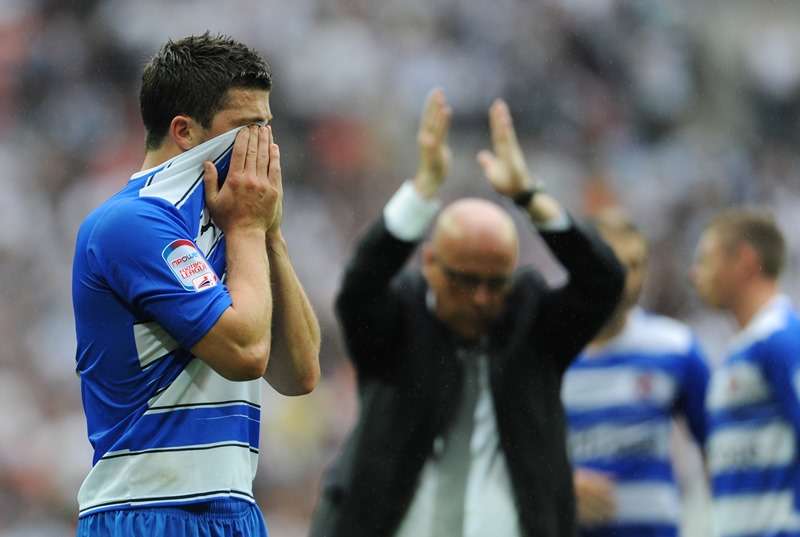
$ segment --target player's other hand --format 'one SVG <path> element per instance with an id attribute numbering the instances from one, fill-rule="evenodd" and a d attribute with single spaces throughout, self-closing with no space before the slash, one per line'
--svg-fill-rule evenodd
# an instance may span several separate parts
<path id="1" fill-rule="evenodd" d="M 204 162 L 204 179 L 206 204 L 213 220 L 221 229 L 227 233 L 234 229 L 253 229 L 266 232 L 274 223 L 282 195 L 282 189 L 279 147 L 273 143 L 271 127 L 252 125 L 240 130 L 234 142 L 229 170 L 226 180 L 220 189 L 218 182 L 218 175 L 215 166 L 209 161 Z"/>
<path id="2" fill-rule="evenodd" d="M 267 230 L 267 235 L 271 238 L 277 237 L 281 235 L 281 226 L 283 215 L 283 197 L 282 184 L 280 190 L 279 197 L 277 202 L 273 220 L 271 225 Z"/>
<path id="3" fill-rule="evenodd" d="M 573 474 L 573 478 L 576 497 L 578 521 L 580 525 L 590 527 L 609 522 L 614 516 L 616 512 L 616 504 L 614 490 L 614 481 L 606 474 L 586 469 L 576 469 Z"/>
<path id="4" fill-rule="evenodd" d="M 452 112 L 447 102 L 443 91 L 437 88 L 430 92 L 426 100 L 421 118 L 417 139 L 419 150 L 419 165 L 414 180 L 415 189 L 423 196 L 429 198 L 436 194 L 448 173 L 451 157 L 450 149 L 447 143 L 447 136 Z"/>
<path id="5" fill-rule="evenodd" d="M 271 223 L 267 230 L 268 237 L 272 238 L 281 237 L 280 227 L 282 223 L 283 215 L 283 204 L 284 200 L 282 184 L 282 178 L 279 149 L 278 145 L 274 143 L 271 127 L 270 127 L 271 147 L 274 146 L 275 150 L 274 154 L 271 152 L 268 174 L 271 182 L 276 188 L 278 192 L 278 198 L 276 204 L 273 218 Z"/>

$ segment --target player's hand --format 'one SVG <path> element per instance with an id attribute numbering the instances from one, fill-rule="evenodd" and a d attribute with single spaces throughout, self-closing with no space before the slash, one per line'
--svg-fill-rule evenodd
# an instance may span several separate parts
<path id="1" fill-rule="evenodd" d="M 573 478 L 577 504 L 577 513 L 579 523 L 584 526 L 594 526 L 609 522 L 614 516 L 616 512 L 616 503 L 614 493 L 614 481 L 607 475 L 603 473 L 585 469 L 576 469 L 573 474 Z"/>
<path id="2" fill-rule="evenodd" d="M 282 175 L 280 163 L 280 157 L 277 144 L 273 144 L 277 150 L 270 160 L 268 174 L 272 183 L 275 185 L 278 191 L 278 196 L 274 216 L 271 224 L 267 231 L 268 237 L 275 237 L 280 235 L 280 227 L 282 223 L 283 213 L 283 202 L 284 200 L 282 184 Z"/>
<path id="3" fill-rule="evenodd" d="M 267 234 L 271 236 L 276 235 L 280 233 L 280 227 L 282 222 L 283 212 L 283 197 L 282 186 L 280 191 L 279 198 L 276 207 L 275 214 L 272 223 L 268 229 Z"/>
<path id="4" fill-rule="evenodd" d="M 434 89 L 427 97 L 421 118 L 417 139 L 419 150 L 419 166 L 414 179 L 415 188 L 423 196 L 429 198 L 436 194 L 447 174 L 451 158 L 450 148 L 447 144 L 447 136 L 452 112 L 441 89 Z"/>
<path id="5" fill-rule="evenodd" d="M 232 229 L 256 229 L 260 231 L 266 231 L 273 225 L 282 191 L 279 152 L 278 146 L 272 142 L 271 127 L 253 125 L 239 130 L 234 143 L 229 170 L 226 180 L 220 189 L 218 182 L 218 175 L 214 164 L 209 161 L 204 162 L 204 179 L 206 204 L 213 220 L 223 231 L 228 232 Z"/>

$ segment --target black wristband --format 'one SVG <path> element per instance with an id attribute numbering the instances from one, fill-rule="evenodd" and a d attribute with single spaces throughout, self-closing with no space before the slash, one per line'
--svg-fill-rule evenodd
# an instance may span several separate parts
<path id="1" fill-rule="evenodd" d="M 513 196 L 512 200 L 516 206 L 527 209 L 532 199 L 539 193 L 544 191 L 544 188 L 540 186 L 534 186 L 530 188 L 522 191 L 521 191 Z"/>

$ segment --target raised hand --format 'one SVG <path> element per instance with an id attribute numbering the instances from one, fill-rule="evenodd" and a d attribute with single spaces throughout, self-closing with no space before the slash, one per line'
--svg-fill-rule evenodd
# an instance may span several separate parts
<path id="1" fill-rule="evenodd" d="M 496 99 L 490 108 L 489 113 L 490 130 L 494 152 L 487 150 L 480 151 L 478 155 L 478 161 L 483 169 L 485 175 L 494 189 L 499 193 L 506 196 L 513 197 L 518 194 L 533 187 L 535 183 L 528 171 L 524 156 L 518 142 L 509 110 L 507 105 L 502 99 Z"/>
<path id="2" fill-rule="evenodd" d="M 206 204 L 213 220 L 223 231 L 228 232 L 233 228 L 257 229 L 263 231 L 268 230 L 274 223 L 282 192 L 279 152 L 278 146 L 272 142 L 271 128 L 267 126 L 257 126 L 253 125 L 240 130 L 234 143 L 229 171 L 224 185 L 219 188 L 217 171 L 212 162 L 204 162 L 204 179 Z"/>
<path id="3" fill-rule="evenodd" d="M 522 150 L 517 139 L 508 105 L 502 99 L 497 99 L 489 109 L 489 119 L 493 151 L 483 150 L 478 153 L 478 160 L 486 177 L 495 191 L 514 200 L 517 204 L 523 204 L 533 222 L 540 225 L 566 219 L 564 209 L 556 199 L 544 191 L 541 184 L 531 176 L 528 170 Z M 519 200 L 518 196 L 527 192 L 528 196 Z"/>
<path id="4" fill-rule="evenodd" d="M 444 180 L 449 168 L 451 157 L 450 149 L 447 143 L 447 136 L 452 112 L 441 89 L 434 89 L 428 96 L 425 103 L 420 123 L 417 139 L 419 150 L 419 166 L 414 181 L 415 186 L 419 193 L 426 197 L 431 197 L 437 192 Z"/>

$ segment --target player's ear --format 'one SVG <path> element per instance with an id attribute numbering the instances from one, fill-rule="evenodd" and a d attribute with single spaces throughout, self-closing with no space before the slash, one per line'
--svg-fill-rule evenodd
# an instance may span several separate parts
<path id="1" fill-rule="evenodd" d="M 748 241 L 741 241 L 737 248 L 737 255 L 739 262 L 745 271 L 750 274 L 757 274 L 762 272 L 763 270 L 761 259 L 759 254 L 753 246 Z"/>
<path id="2" fill-rule="evenodd" d="M 188 116 L 184 115 L 176 115 L 171 122 L 168 131 L 168 135 L 171 139 L 182 151 L 187 151 L 202 142 L 202 128 L 195 120 Z"/>

